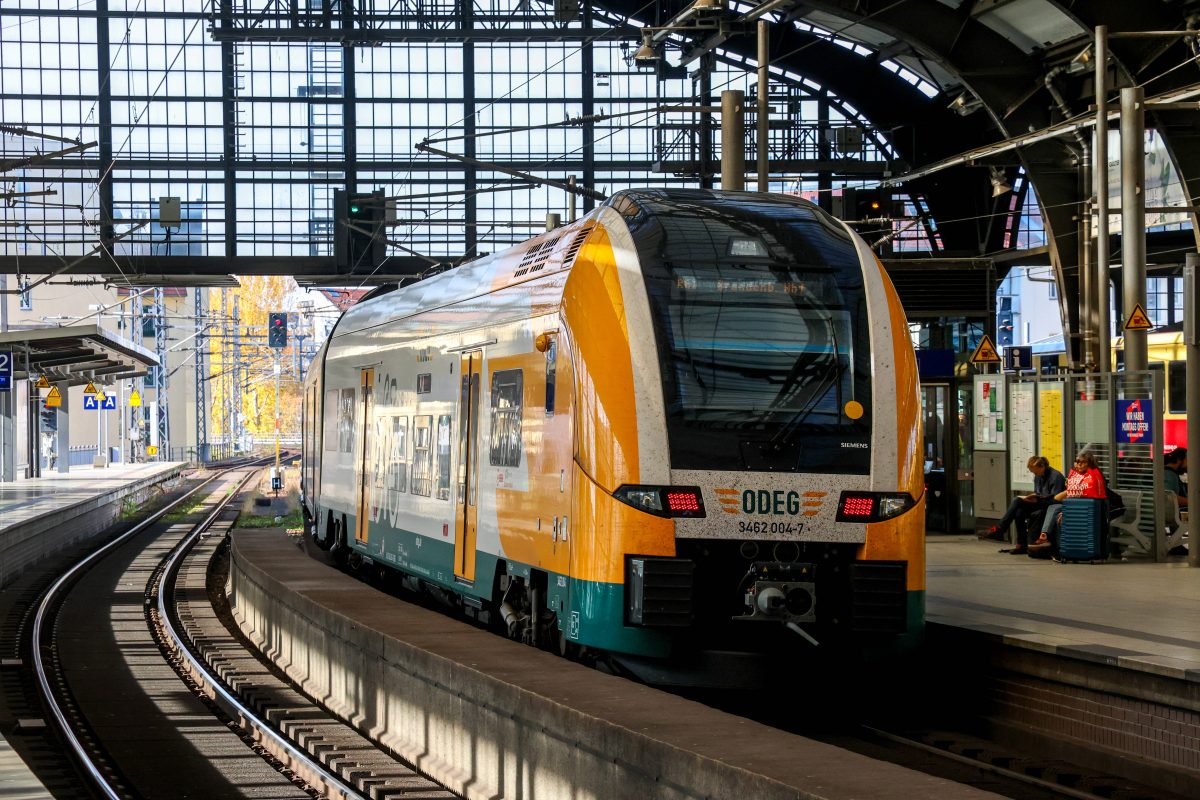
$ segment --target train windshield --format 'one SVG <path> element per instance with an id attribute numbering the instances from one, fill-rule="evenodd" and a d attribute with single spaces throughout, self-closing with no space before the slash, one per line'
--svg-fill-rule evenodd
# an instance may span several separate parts
<path id="1" fill-rule="evenodd" d="M 843 233 L 815 216 L 821 213 L 787 206 L 781 215 L 777 204 L 765 221 L 748 212 L 721 216 L 678 214 L 673 218 L 656 215 L 654 257 L 638 246 L 649 294 L 663 376 L 672 467 L 679 469 L 790 471 L 866 474 L 870 465 L 871 368 L 868 321 L 860 264 L 852 243 Z M 676 248 L 665 244 L 673 232 L 690 235 L 690 245 Z M 703 221 L 703 236 L 694 226 Z"/>

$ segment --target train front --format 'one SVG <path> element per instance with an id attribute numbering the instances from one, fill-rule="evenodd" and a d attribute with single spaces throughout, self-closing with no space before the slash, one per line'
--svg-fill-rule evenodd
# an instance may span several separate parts
<path id="1" fill-rule="evenodd" d="M 625 230 L 615 235 L 614 250 L 632 249 L 643 279 L 650 336 L 633 336 L 633 363 L 657 363 L 661 390 L 638 393 L 642 480 L 615 488 L 612 497 L 647 514 L 673 521 L 675 551 L 670 555 L 625 554 L 625 625 L 670 636 L 677 654 L 749 652 L 776 649 L 820 653 L 907 648 L 921 635 L 924 617 L 924 506 L 916 364 L 905 316 L 889 278 L 865 243 L 838 221 L 803 200 L 779 196 L 701 191 L 625 192 L 609 203 Z M 641 315 L 629 312 L 631 331 Z"/>

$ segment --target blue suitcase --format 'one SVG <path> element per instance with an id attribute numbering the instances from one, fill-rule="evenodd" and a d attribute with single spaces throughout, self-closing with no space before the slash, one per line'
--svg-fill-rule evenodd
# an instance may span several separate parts
<path id="1" fill-rule="evenodd" d="M 1060 558 L 1072 561 L 1107 560 L 1109 551 L 1106 501 L 1090 498 L 1066 498 L 1063 502 L 1063 514 L 1059 537 L 1058 548 Z"/>

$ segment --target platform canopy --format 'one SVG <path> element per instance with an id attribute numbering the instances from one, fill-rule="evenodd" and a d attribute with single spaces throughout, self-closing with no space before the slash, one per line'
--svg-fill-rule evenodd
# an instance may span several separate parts
<path id="1" fill-rule="evenodd" d="M 95 324 L 11 330 L 0 334 L 0 351 L 11 351 L 13 355 L 13 378 L 19 379 L 43 375 L 53 384 L 83 385 L 96 379 L 108 383 L 116 380 L 142 376 L 160 363 L 153 352 Z"/>

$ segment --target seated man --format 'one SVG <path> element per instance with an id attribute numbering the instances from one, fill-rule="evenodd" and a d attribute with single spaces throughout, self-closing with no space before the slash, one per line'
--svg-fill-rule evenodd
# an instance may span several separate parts
<path id="1" fill-rule="evenodd" d="M 1179 509 L 1186 511 L 1188 507 L 1188 500 L 1187 491 L 1181 477 L 1187 473 L 1187 448 L 1177 448 L 1164 456 L 1164 477 L 1163 486 L 1166 491 L 1177 496 Z M 1169 555 L 1187 555 L 1188 551 L 1186 545 L 1179 544 L 1168 551 Z"/>
<path id="2" fill-rule="evenodd" d="M 1034 493 L 1015 498 L 1000 521 L 989 529 L 985 537 L 1002 541 L 1006 537 L 1008 528 L 1011 524 L 1016 523 L 1016 546 L 1008 552 L 1015 554 L 1021 554 L 1028 551 L 1030 520 L 1035 513 L 1048 507 L 1053 497 L 1066 489 L 1066 480 L 1063 474 L 1052 467 L 1044 456 L 1032 456 L 1027 463 L 1027 468 L 1034 476 Z"/>

